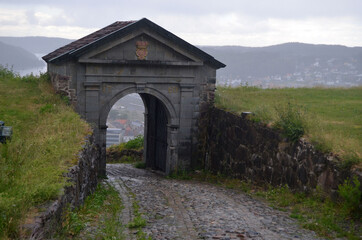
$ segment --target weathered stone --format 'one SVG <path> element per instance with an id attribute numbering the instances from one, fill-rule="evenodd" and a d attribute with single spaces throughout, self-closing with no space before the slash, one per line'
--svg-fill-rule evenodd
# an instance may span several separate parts
<path id="1" fill-rule="evenodd" d="M 298 177 L 302 184 L 304 185 L 308 182 L 306 169 L 305 169 L 303 165 L 298 169 Z"/>
<path id="2" fill-rule="evenodd" d="M 105 175 L 106 155 L 106 125 L 108 114 L 114 104 L 123 97 L 132 93 L 139 93 L 145 105 L 145 149 L 144 160 L 147 166 L 164 172 L 168 174 L 177 169 L 189 168 L 192 163 L 193 152 L 198 151 L 197 142 L 198 122 L 200 114 L 208 104 L 213 104 L 216 78 L 216 70 L 226 66 L 208 54 L 184 41 L 147 19 L 143 19 L 133 22 L 116 22 L 100 30 L 55 51 L 43 57 L 48 64 L 48 69 L 53 85 L 57 92 L 67 96 L 76 108 L 77 112 L 93 126 L 100 152 L 100 175 Z M 158 139 L 159 143 L 155 143 L 154 139 Z M 231 145 L 229 151 L 233 150 Z M 162 142 L 162 147 L 158 146 Z"/>
<path id="3" fill-rule="evenodd" d="M 200 124 L 199 141 L 202 151 L 198 155 L 200 160 L 207 158 L 203 166 L 213 172 L 217 172 L 221 169 L 226 170 L 225 174 L 229 174 L 235 177 L 252 180 L 258 182 L 269 183 L 275 186 L 279 186 L 285 184 L 294 189 L 308 192 L 319 186 L 333 197 L 336 193 L 339 184 L 343 183 L 344 179 L 356 176 L 362 182 L 362 173 L 357 170 L 351 172 L 341 171 L 338 166 L 340 161 L 337 156 L 330 153 L 322 153 L 315 149 L 312 144 L 308 143 L 305 139 L 301 139 L 295 143 L 287 142 L 280 133 L 262 124 L 258 124 L 240 116 L 209 106 L 201 115 Z M 228 162 L 222 161 L 227 156 Z"/>
<path id="4" fill-rule="evenodd" d="M 261 168 L 261 166 L 262 160 L 260 156 L 256 154 L 253 154 L 251 158 L 252 163 L 253 161 L 253 166 L 256 168 Z"/>

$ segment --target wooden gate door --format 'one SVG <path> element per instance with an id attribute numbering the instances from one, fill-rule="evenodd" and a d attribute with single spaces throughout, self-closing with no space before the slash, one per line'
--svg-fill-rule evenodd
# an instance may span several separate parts
<path id="1" fill-rule="evenodd" d="M 167 143 L 167 117 L 165 108 L 161 102 L 156 98 L 149 95 L 145 98 L 148 109 L 147 130 L 147 143 L 146 164 L 147 166 L 157 170 L 166 171 L 166 165 Z"/>
<path id="2" fill-rule="evenodd" d="M 165 109 L 161 102 L 157 99 L 156 110 L 156 130 L 155 143 L 156 141 L 155 148 L 155 165 L 156 169 L 158 169 L 162 171 L 166 171 L 166 164 L 167 142 L 167 117 Z"/>

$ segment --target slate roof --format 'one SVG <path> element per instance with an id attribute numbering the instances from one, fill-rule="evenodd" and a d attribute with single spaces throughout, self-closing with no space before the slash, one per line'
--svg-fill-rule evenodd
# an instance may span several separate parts
<path id="1" fill-rule="evenodd" d="M 134 21 L 118 21 L 84 37 L 60 48 L 44 56 L 43 59 L 47 62 L 63 61 L 71 57 L 75 57 L 86 51 L 91 48 L 101 45 L 104 41 L 108 41 L 119 36 L 124 35 L 132 31 L 138 27 L 147 26 L 164 37 L 172 41 L 195 54 L 215 68 L 222 68 L 226 66 L 226 65 L 220 62 L 215 59 L 210 55 L 180 38 L 168 31 L 149 20 L 145 18 L 140 19 L 142 20 Z"/>
<path id="2" fill-rule="evenodd" d="M 46 62 L 50 61 L 55 58 L 59 57 L 66 53 L 76 50 L 80 48 L 98 40 L 101 38 L 106 36 L 111 33 L 123 28 L 124 27 L 137 21 L 118 21 L 114 23 L 101 29 L 82 38 L 72 42 L 42 57 Z"/>

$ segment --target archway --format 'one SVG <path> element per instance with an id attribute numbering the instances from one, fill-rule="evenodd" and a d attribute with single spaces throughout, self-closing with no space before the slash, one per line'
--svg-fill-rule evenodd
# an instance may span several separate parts
<path id="1" fill-rule="evenodd" d="M 93 129 L 96 144 L 99 149 L 99 157 L 98 175 L 105 176 L 106 130 L 106 122 L 109 111 L 115 102 L 122 97 L 130 93 L 144 94 L 144 98 L 150 108 L 150 113 L 153 117 L 147 118 L 150 122 L 154 121 L 155 134 L 150 130 L 150 134 L 158 142 L 161 136 L 167 135 L 167 141 L 152 150 L 145 150 L 151 160 L 149 164 L 155 168 L 163 170 L 167 174 L 175 170 L 189 167 L 198 148 L 198 124 L 200 113 L 213 103 L 217 69 L 226 66 L 206 53 L 145 18 L 137 21 L 122 21 L 116 22 L 50 53 L 42 58 L 48 63 L 48 70 L 54 87 L 58 92 L 66 93 L 79 114 L 90 123 Z M 161 149 L 166 149 L 166 166 L 153 162 L 165 154 Z M 157 128 L 159 122 L 163 127 Z M 165 135 L 165 125 L 167 130 Z"/>
<path id="2" fill-rule="evenodd" d="M 145 108 L 144 117 L 144 149 L 143 160 L 148 168 L 158 170 L 164 172 L 169 172 L 171 163 L 170 163 L 172 152 L 170 149 L 170 143 L 175 142 L 171 140 L 172 136 L 175 132 L 174 127 L 172 128 L 170 122 L 172 122 L 172 115 L 168 109 L 166 104 L 164 104 L 165 98 L 161 100 L 163 97 L 158 94 L 156 90 L 148 89 L 144 89 L 139 95 L 143 102 Z M 130 88 L 122 91 L 115 95 L 105 106 L 100 117 L 100 121 L 102 124 L 106 120 L 113 105 L 120 99 L 129 94 L 136 93 L 138 89 L 134 88 Z M 100 131 L 100 134 L 103 135 L 104 147 L 106 144 L 106 131 Z M 154 96 L 158 95 L 158 97 Z"/>

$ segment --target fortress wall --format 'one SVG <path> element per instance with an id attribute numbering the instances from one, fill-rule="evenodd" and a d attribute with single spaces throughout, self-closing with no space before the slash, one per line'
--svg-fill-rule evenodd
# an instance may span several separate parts
<path id="1" fill-rule="evenodd" d="M 303 139 L 293 143 L 284 138 L 281 133 L 262 124 L 253 122 L 246 117 L 242 117 L 226 111 L 211 107 L 201 113 L 199 144 L 199 154 L 200 164 L 214 173 L 218 173 L 246 180 L 260 184 L 270 184 L 274 186 L 287 185 L 292 189 L 307 192 L 314 190 L 317 186 L 329 194 L 334 198 L 337 197 L 338 185 L 343 183 L 346 178 L 351 178 L 356 175 L 362 183 L 362 172 L 344 167 L 339 158 L 331 153 L 323 153 L 315 149 L 313 145 Z"/>

